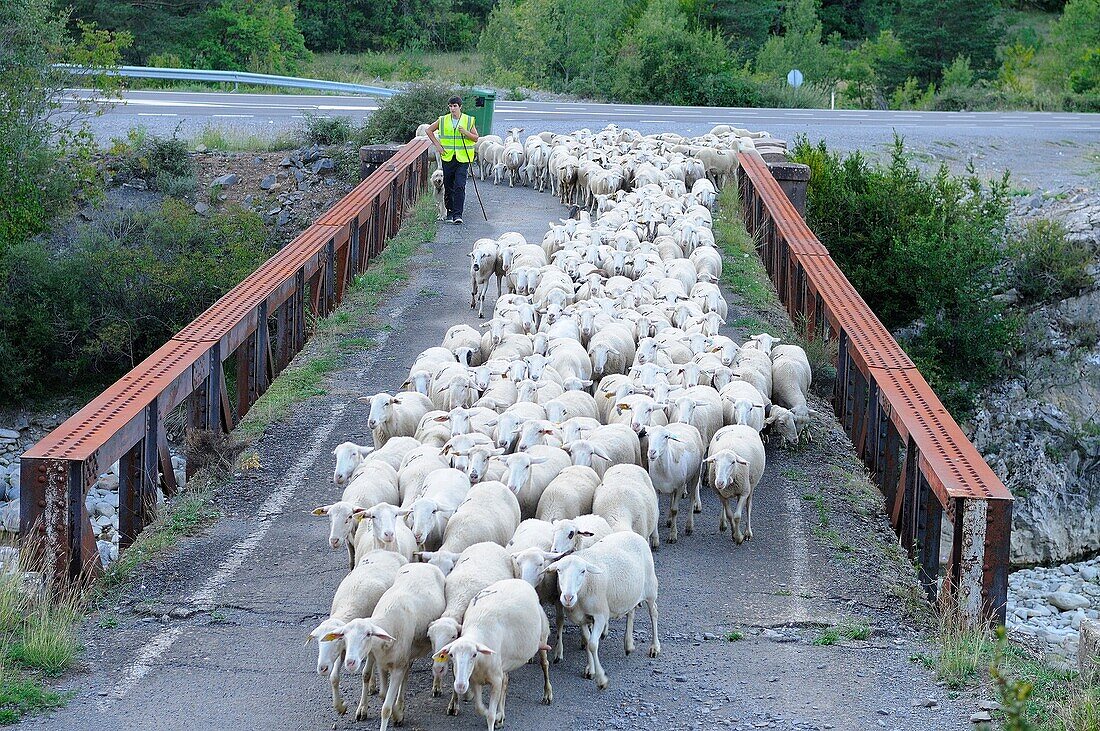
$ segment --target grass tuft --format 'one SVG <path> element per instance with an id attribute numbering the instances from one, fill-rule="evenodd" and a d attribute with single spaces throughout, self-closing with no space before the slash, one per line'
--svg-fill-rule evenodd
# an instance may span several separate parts
<path id="1" fill-rule="evenodd" d="M 718 215 L 714 221 L 715 237 L 724 255 L 722 278 L 724 284 L 743 298 L 746 304 L 758 309 L 776 310 L 781 308 L 777 295 L 757 253 L 756 243 L 744 226 L 736 186 L 728 184 L 718 196 Z M 760 325 L 756 332 L 767 331 L 768 326 L 756 321 L 753 325 Z"/>

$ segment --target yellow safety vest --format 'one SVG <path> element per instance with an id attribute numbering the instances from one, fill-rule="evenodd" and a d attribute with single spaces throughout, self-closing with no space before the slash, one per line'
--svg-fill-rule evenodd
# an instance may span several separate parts
<path id="1" fill-rule="evenodd" d="M 458 162 L 467 163 L 472 162 L 474 154 L 473 143 L 459 133 L 453 123 L 453 118 L 450 113 L 440 117 L 438 128 L 439 133 L 438 137 L 443 149 L 441 156 L 442 160 L 449 161 L 454 157 Z M 474 120 L 469 115 L 462 114 L 457 126 L 469 131 Z"/>

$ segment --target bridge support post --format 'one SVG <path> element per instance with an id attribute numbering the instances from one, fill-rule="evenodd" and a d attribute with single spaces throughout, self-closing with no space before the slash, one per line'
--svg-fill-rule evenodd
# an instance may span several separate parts
<path id="1" fill-rule="evenodd" d="M 808 184 L 810 177 L 810 169 L 807 165 L 789 162 L 769 162 L 768 166 L 769 170 L 800 215 L 805 218 Z"/>

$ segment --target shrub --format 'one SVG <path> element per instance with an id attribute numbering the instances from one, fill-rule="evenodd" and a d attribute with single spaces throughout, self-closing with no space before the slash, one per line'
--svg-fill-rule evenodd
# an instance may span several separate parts
<path id="1" fill-rule="evenodd" d="M 274 251 L 267 230 L 258 214 L 237 209 L 203 218 L 194 214 L 186 203 L 169 199 L 157 210 L 119 213 L 114 219 L 84 228 L 69 251 L 50 255 L 39 242 L 25 242 L 13 248 L 0 263 L 0 352 L 6 364 L 6 377 L 0 380 L 0 404 L 48 394 L 52 389 L 97 388 L 107 384 L 132 367 L 252 271 Z"/>
<path id="2" fill-rule="evenodd" d="M 465 96 L 461 93 L 446 85 L 432 83 L 415 86 L 384 101 L 368 119 L 357 135 L 359 144 L 405 143 L 414 137 L 418 125 L 433 122 L 447 112 L 447 99 L 454 95 Z"/>
<path id="3" fill-rule="evenodd" d="M 307 144 L 330 145 L 344 144 L 352 137 L 352 124 L 349 117 L 329 117 L 306 114 L 302 126 L 302 136 Z"/>
<path id="4" fill-rule="evenodd" d="M 1095 256 L 1085 243 L 1067 241 L 1065 229 L 1060 222 L 1042 219 L 1030 222 L 1020 237 L 1014 242 L 1016 256 L 1014 278 L 1015 285 L 1022 299 L 1034 301 L 1054 301 L 1073 296 L 1093 282 L 1087 270 L 1095 261 Z"/>
<path id="5" fill-rule="evenodd" d="M 145 179 L 152 187 L 163 192 L 170 186 L 175 193 L 187 186 L 186 181 L 191 180 L 190 188 L 194 189 L 195 169 L 186 143 L 177 136 L 178 128 L 170 138 L 149 134 L 142 128 L 133 128 L 128 131 L 126 140 L 114 139 L 110 150 L 116 157 L 116 176 L 123 181 L 138 178 Z"/>
<path id="6" fill-rule="evenodd" d="M 881 166 L 869 163 L 857 152 L 844 158 L 827 150 L 824 141 L 815 147 L 802 138 L 794 148 L 793 159 L 811 166 L 807 213 L 811 225 L 851 281 L 889 330 L 907 329 L 899 338 L 951 409 L 965 410 L 975 389 L 999 373 L 999 353 L 1013 346 L 1017 324 L 991 295 L 999 284 L 998 267 L 1006 255 L 1002 242 L 1007 214 L 1007 177 L 984 185 L 974 174 L 956 178 L 943 167 L 929 178 L 909 161 L 901 139 L 896 139 L 890 162 Z"/>

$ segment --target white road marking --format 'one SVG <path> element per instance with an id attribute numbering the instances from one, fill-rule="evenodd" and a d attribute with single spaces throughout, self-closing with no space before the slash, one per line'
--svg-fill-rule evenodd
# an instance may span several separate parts
<path id="1" fill-rule="evenodd" d="M 347 404 L 334 402 L 329 419 L 315 429 L 309 447 L 286 474 L 277 480 L 277 485 L 268 498 L 259 508 L 252 521 L 255 525 L 249 535 L 232 548 L 215 573 L 202 587 L 188 597 L 185 603 L 206 612 L 214 607 L 216 596 L 263 540 L 274 523 L 271 518 L 281 514 L 297 487 L 303 483 L 308 469 L 313 466 L 320 456 Z M 149 673 L 157 662 L 172 646 L 182 633 L 184 628 L 177 626 L 163 629 L 143 646 L 121 680 L 109 694 L 98 702 L 99 712 L 105 712 L 137 685 L 139 681 Z"/>
<path id="2" fill-rule="evenodd" d="M 791 621 L 803 621 L 807 618 L 806 599 L 800 595 L 800 587 L 806 586 L 806 577 L 809 571 L 809 553 L 806 535 L 807 531 L 802 516 L 802 502 L 798 496 L 794 494 L 794 487 L 792 483 L 785 492 L 784 504 L 789 516 L 787 524 L 788 539 L 792 556 L 790 581 Z"/>
<path id="3" fill-rule="evenodd" d="M 211 117 L 218 118 L 252 118 L 256 115 L 249 114 L 215 114 Z"/>
<path id="4" fill-rule="evenodd" d="M 175 113 L 157 113 L 139 112 L 136 116 L 143 117 L 175 117 L 179 115 Z"/>

